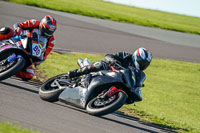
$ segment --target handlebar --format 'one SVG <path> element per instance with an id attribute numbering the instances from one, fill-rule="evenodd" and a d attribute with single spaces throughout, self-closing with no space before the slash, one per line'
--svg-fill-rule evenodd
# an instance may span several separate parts
<path id="1" fill-rule="evenodd" d="M 124 70 L 127 69 L 123 67 L 119 64 L 117 63 L 113 64 L 120 68 Z"/>

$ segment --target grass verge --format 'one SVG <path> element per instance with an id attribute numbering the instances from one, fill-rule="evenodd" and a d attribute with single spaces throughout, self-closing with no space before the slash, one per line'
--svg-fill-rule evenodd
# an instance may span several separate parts
<path id="1" fill-rule="evenodd" d="M 40 133 L 38 132 L 33 131 L 25 129 L 24 129 L 18 126 L 10 124 L 6 122 L 1 122 L 0 125 L 0 133 Z"/>
<path id="2" fill-rule="evenodd" d="M 194 17 L 164 12 L 146 9 L 139 8 L 128 6 L 106 2 L 102 0 L 72 0 L 74 1 L 68 0 L 48 0 L 50 1 L 44 0 L 4 0 L 6 1 L 10 1 L 23 4 L 40 7 L 67 12 L 89 16 L 104 19 L 108 19 L 110 20 L 122 22 L 135 24 L 140 25 L 160 28 L 177 31 L 191 33 L 196 34 L 200 34 L 200 18 L 198 17 Z"/>
<path id="3" fill-rule="evenodd" d="M 136 103 L 136 106 L 132 105 L 126 105 L 120 110 L 129 115 L 138 116 L 143 121 L 152 123 L 156 123 L 165 128 L 170 128 L 180 132 L 195 132 L 200 133 L 200 103 L 199 105 L 200 97 L 200 84 L 199 86 L 200 78 L 200 64 L 194 63 L 175 61 L 171 60 L 153 59 L 153 60 L 149 68 L 145 71 L 147 78 L 145 82 L 145 87 L 142 89 L 144 98 L 142 102 Z M 76 62 L 78 58 L 87 58 L 93 62 L 95 61 L 104 59 L 104 55 L 81 54 L 77 53 L 67 54 L 60 54 L 54 53 L 50 54 L 47 60 L 39 66 L 39 70 L 46 75 L 50 77 L 78 68 Z"/>

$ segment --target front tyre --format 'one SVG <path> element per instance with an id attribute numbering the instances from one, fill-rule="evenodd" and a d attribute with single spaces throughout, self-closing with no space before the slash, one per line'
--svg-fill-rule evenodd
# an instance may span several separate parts
<path id="1" fill-rule="evenodd" d="M 7 58 L 11 55 L 13 54 L 11 53 L 3 53 L 5 54 L 0 54 L 0 81 L 8 78 L 12 76 L 24 68 L 26 61 L 22 58 L 24 57 L 20 57 L 10 62 L 6 62 Z"/>
<path id="2" fill-rule="evenodd" d="M 93 98 L 87 105 L 86 109 L 88 113 L 92 115 L 99 116 L 105 115 L 115 111 L 121 107 L 126 102 L 127 96 L 125 92 L 121 92 L 121 91 L 117 93 L 116 94 L 109 98 L 105 101 L 101 99 L 100 99 L 97 97 Z"/>
<path id="3" fill-rule="evenodd" d="M 49 102 L 54 102 L 58 101 L 58 98 L 60 94 L 64 89 L 65 85 L 66 86 L 68 85 L 65 83 L 61 83 L 60 80 L 63 79 L 67 80 L 65 76 L 65 74 L 61 74 L 51 78 L 44 83 L 43 84 L 39 89 L 39 95 L 41 99 Z"/>

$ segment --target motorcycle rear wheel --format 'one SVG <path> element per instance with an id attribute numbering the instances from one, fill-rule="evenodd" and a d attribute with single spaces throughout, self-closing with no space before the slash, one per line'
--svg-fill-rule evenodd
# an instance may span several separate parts
<path id="1" fill-rule="evenodd" d="M 59 75 L 58 75 L 49 79 L 44 83 L 43 84 L 39 89 L 39 95 L 42 100 L 50 102 L 57 102 L 59 99 L 58 98 L 60 94 L 63 90 L 64 89 L 60 89 L 57 87 L 52 87 L 52 83 L 55 82 L 56 79 L 59 79 L 64 77 L 65 75 L 66 74 L 61 74 Z"/>
<path id="2" fill-rule="evenodd" d="M 110 101 L 104 101 L 105 104 L 100 103 L 100 101 L 98 104 L 98 98 L 96 97 L 91 100 L 87 105 L 86 109 L 89 114 L 96 116 L 100 116 L 105 115 L 111 113 L 115 111 L 121 107 L 122 107 L 124 103 L 125 103 L 127 98 L 127 94 L 124 92 L 122 92 L 120 91 L 110 98 L 110 100 L 108 99 Z"/>
<path id="3" fill-rule="evenodd" d="M 19 71 L 23 69 L 25 65 L 26 61 L 21 57 L 11 62 L 6 65 L 2 64 L 0 64 L 0 81 L 8 78 L 12 76 L 18 72 Z M 14 53 L 2 53 L 4 54 L 0 54 L 0 62 L 4 60 L 6 60 L 6 58 L 7 58 Z"/>

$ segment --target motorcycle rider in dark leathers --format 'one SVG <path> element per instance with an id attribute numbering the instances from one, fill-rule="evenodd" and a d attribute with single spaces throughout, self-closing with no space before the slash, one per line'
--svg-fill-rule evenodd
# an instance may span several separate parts
<path id="1" fill-rule="evenodd" d="M 94 63 L 91 65 L 85 66 L 81 68 L 77 69 L 73 71 L 69 71 L 67 75 L 69 79 L 70 78 L 74 78 L 83 75 L 88 74 L 92 72 L 96 72 L 102 70 L 107 70 L 113 65 L 116 63 L 120 65 L 125 68 L 127 68 L 131 67 L 135 68 L 136 76 L 136 87 L 141 87 L 144 85 L 139 84 L 140 74 L 141 76 L 141 71 L 145 70 L 149 65 L 150 64 L 152 59 L 152 55 L 150 51 L 145 48 L 138 48 L 133 54 L 125 52 L 119 52 L 116 54 L 109 54 L 105 55 L 105 61 L 102 60 Z"/>

